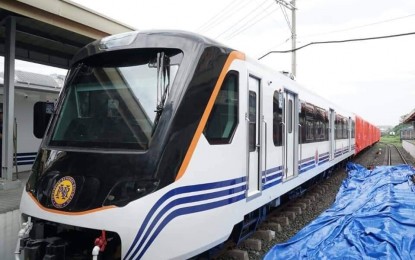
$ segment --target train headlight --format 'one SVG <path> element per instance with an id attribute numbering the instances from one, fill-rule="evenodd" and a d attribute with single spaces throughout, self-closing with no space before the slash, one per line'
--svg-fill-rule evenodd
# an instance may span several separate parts
<path id="1" fill-rule="evenodd" d="M 137 35 L 137 32 L 125 32 L 127 33 L 123 33 L 109 36 L 102 39 L 99 44 L 99 48 L 103 50 L 105 49 L 109 49 L 115 47 L 120 47 L 130 45 L 135 39 Z"/>
<path id="2" fill-rule="evenodd" d="M 103 204 L 105 206 L 111 205 L 120 206 L 124 206 L 130 202 L 134 200 L 138 199 L 151 193 L 155 191 L 160 183 L 159 180 L 136 180 L 126 179 L 120 181 L 116 183 L 110 191 L 105 200 Z"/>

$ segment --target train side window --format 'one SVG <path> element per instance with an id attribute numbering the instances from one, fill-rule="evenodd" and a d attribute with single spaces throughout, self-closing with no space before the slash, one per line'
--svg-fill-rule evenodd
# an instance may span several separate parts
<path id="1" fill-rule="evenodd" d="M 299 141 L 301 143 L 308 143 L 313 142 L 316 140 L 318 140 L 317 135 L 317 129 L 319 126 L 319 122 L 315 121 L 317 120 L 316 110 L 315 106 L 309 103 L 303 102 L 301 105 L 301 111 L 299 116 L 301 128 L 300 132 Z"/>
<path id="2" fill-rule="evenodd" d="M 306 104 L 305 109 L 305 139 L 306 143 L 313 142 L 315 139 L 315 112 L 314 105 L 310 104 Z"/>
<path id="3" fill-rule="evenodd" d="M 257 118 L 257 94 L 253 91 L 249 91 L 249 152 L 254 152 L 256 149 L 256 142 Z"/>
<path id="4" fill-rule="evenodd" d="M 355 138 L 355 122 L 356 121 L 352 120 L 351 127 L 352 127 L 351 132 L 351 138 Z"/>
<path id="5" fill-rule="evenodd" d="M 288 123 L 287 129 L 288 133 L 292 133 L 293 125 L 293 103 L 291 99 L 289 99 L 288 104 L 288 120 L 287 125 Z"/>
<path id="6" fill-rule="evenodd" d="M 348 121 L 345 117 L 343 120 L 343 138 L 346 139 L 348 138 Z"/>
<path id="7" fill-rule="evenodd" d="M 336 115 L 335 125 L 336 131 L 335 130 L 336 136 L 335 134 L 335 139 L 342 139 L 347 138 L 347 131 L 346 120 L 343 116 L 339 115 Z"/>
<path id="8" fill-rule="evenodd" d="M 38 102 L 34 104 L 33 127 L 33 133 L 36 138 L 43 138 L 45 132 L 48 125 L 54 109 L 54 103 L 50 102 Z"/>
<path id="9" fill-rule="evenodd" d="M 299 142 L 300 144 L 305 143 L 306 137 L 305 139 L 306 134 L 306 130 L 305 111 L 305 103 L 302 103 L 301 101 L 301 109 L 299 115 L 299 122 L 300 126 L 299 131 Z"/>
<path id="10" fill-rule="evenodd" d="M 328 119 L 327 111 L 324 110 L 324 109 L 317 107 L 315 107 L 315 137 L 316 141 L 321 141 L 328 140 L 327 136 L 328 137 L 326 129 L 327 129 Z"/>
<path id="11" fill-rule="evenodd" d="M 235 71 L 230 71 L 226 77 L 217 96 L 203 133 L 210 144 L 228 144 L 232 142 L 232 138 L 238 124 L 239 98 L 238 99 L 239 91 L 239 73 Z"/>
<path id="12" fill-rule="evenodd" d="M 340 117 L 337 115 L 336 114 L 335 125 L 335 139 L 341 139 L 341 135 L 340 137 L 339 132 L 341 133 L 342 130 L 341 127 Z"/>
<path id="13" fill-rule="evenodd" d="M 325 133 L 325 141 L 328 141 L 329 139 L 330 126 L 329 119 L 329 112 L 327 111 L 325 111 L 325 131 L 324 129 Z"/>
<path id="14" fill-rule="evenodd" d="M 283 125 L 283 119 L 282 110 L 283 104 L 279 104 L 281 100 L 283 103 L 283 99 L 279 99 L 280 92 L 276 91 L 274 92 L 273 101 L 273 141 L 275 146 L 280 146 L 282 145 L 282 141 L 283 133 L 282 135 Z"/>

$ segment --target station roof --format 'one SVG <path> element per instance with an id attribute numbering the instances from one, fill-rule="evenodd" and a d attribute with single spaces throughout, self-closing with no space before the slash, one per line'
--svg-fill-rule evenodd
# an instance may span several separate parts
<path id="1" fill-rule="evenodd" d="M 101 38 L 112 34 L 133 31 L 133 28 L 111 19 L 79 5 L 69 0 L 0 0 L 0 55 L 4 56 L 5 52 L 6 20 L 11 16 L 16 22 L 16 59 L 67 69 L 73 56 L 79 49 L 95 39 Z"/>
<path id="2" fill-rule="evenodd" d="M 402 123 L 407 124 L 405 123 L 410 123 L 415 121 L 415 110 L 414 108 L 411 112 L 406 115 L 402 117 Z"/>

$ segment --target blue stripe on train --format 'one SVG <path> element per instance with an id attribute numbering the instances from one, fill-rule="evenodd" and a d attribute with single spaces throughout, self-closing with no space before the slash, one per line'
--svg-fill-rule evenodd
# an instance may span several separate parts
<path id="1" fill-rule="evenodd" d="M 179 216 L 209 210 L 237 202 L 245 198 L 245 193 L 241 193 L 246 190 L 246 176 L 245 177 L 218 182 L 179 187 L 168 192 L 161 197 L 151 209 L 145 218 L 133 242 L 126 255 L 125 259 L 138 259 L 142 257 L 157 236 L 171 220 Z M 190 195 L 174 199 L 162 208 L 161 207 L 164 202 L 179 195 L 183 195 L 194 192 L 208 192 L 206 193 Z M 201 202 L 204 204 L 193 205 L 187 206 L 186 203 Z M 219 188 L 225 189 L 218 191 L 210 191 Z M 170 212 L 174 207 L 180 207 Z M 212 199 L 219 199 L 219 200 L 211 202 Z"/>
<path id="2" fill-rule="evenodd" d="M 29 165 L 33 164 L 36 158 L 37 154 L 37 152 L 32 152 L 28 153 L 17 153 L 16 159 L 17 163 L 17 165 Z"/>

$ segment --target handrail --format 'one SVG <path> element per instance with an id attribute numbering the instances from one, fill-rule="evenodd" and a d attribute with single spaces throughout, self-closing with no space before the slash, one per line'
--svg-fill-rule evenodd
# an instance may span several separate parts
<path id="1" fill-rule="evenodd" d="M 299 162 L 300 160 L 299 168 L 298 166 L 300 173 L 301 171 L 302 155 L 302 131 L 300 131 L 299 138 L 300 154 L 300 159 Z M 300 130 L 302 130 L 302 125 L 300 124 L 298 124 Z"/>
<path id="2" fill-rule="evenodd" d="M 281 125 L 282 123 L 282 131 L 283 129 L 282 133 L 284 133 L 283 143 L 282 156 L 282 166 L 283 174 L 285 174 L 285 178 L 287 178 L 287 172 L 285 168 L 286 166 L 285 158 L 286 142 L 286 138 L 285 129 L 286 127 L 284 122 L 280 122 Z"/>
<path id="3" fill-rule="evenodd" d="M 264 147 L 264 161 L 265 177 L 265 184 L 267 180 L 267 123 L 263 118 L 264 127 L 265 125 L 264 132 L 265 132 L 264 135 L 265 135 L 264 140 L 265 138 Z"/>

